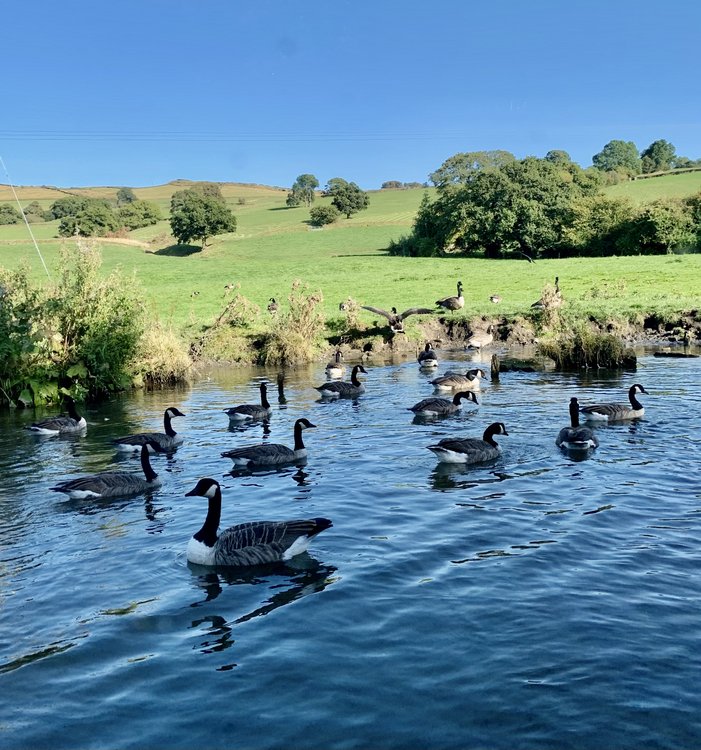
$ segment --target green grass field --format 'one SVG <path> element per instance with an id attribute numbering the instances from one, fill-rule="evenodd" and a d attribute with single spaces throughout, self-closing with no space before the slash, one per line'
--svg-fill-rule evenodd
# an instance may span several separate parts
<path id="1" fill-rule="evenodd" d="M 701 255 L 588 258 L 530 262 L 451 258 L 397 258 L 385 254 L 389 241 L 409 232 L 424 190 L 371 192 L 369 209 L 323 230 L 312 230 L 306 222 L 308 214 L 305 208 L 286 209 L 284 189 L 224 184 L 223 191 L 238 219 L 237 233 L 215 238 L 205 250 L 184 254 L 176 248 L 152 252 L 150 248 L 101 240 L 105 271 L 120 267 L 125 273 L 134 273 L 144 292 L 145 302 L 154 315 L 183 329 L 211 321 L 224 305 L 225 284 L 239 283 L 241 293 L 264 309 L 271 296 L 283 303 L 295 278 L 322 292 L 328 318 L 341 317 L 337 304 L 351 295 L 359 303 L 402 310 L 414 306 L 432 306 L 435 299 L 455 293 L 456 280 L 464 281 L 466 305 L 460 316 L 489 315 L 512 316 L 529 312 L 531 303 L 539 298 L 543 285 L 558 275 L 564 296 L 571 308 L 600 317 L 638 316 L 649 311 L 665 315 L 697 308 L 701 302 Z M 36 279 L 46 276 L 24 225 L 0 226 L 0 266 L 15 267 L 22 262 L 29 264 Z M 617 185 L 610 192 L 626 188 L 632 200 L 650 199 L 651 183 L 657 183 L 657 192 L 685 187 L 689 194 L 701 189 L 701 172 Z M 62 240 L 56 239 L 57 222 L 31 225 L 49 268 L 55 268 Z M 135 189 L 137 196 L 156 201 L 165 209 L 177 184 Z M 145 243 L 170 230 L 166 222 L 131 233 L 131 238 Z M 48 205 L 54 200 L 42 189 L 22 189 L 21 201 L 32 199 L 29 190 L 43 191 L 35 198 Z M 112 198 L 117 188 L 93 188 L 82 192 Z M 489 302 L 490 294 L 499 294 L 504 300 L 498 307 Z M 361 318 L 370 324 L 377 316 L 361 311 Z M 0 201 L 6 198 L 4 189 L 0 188 Z"/>

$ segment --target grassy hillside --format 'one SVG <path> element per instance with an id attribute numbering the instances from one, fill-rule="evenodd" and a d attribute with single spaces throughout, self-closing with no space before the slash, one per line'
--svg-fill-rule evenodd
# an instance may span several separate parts
<path id="1" fill-rule="evenodd" d="M 668 175 L 622 183 L 606 188 L 605 192 L 612 196 L 626 196 L 635 203 L 640 204 L 663 198 L 679 198 L 695 194 L 701 191 L 701 172 L 692 172 L 673 175 Z"/>
<path id="2" fill-rule="evenodd" d="M 371 192 L 369 210 L 318 231 L 307 225 L 308 210 L 285 208 L 286 191 L 256 186 L 225 185 L 222 189 L 238 219 L 237 233 L 218 237 L 204 251 L 165 247 L 155 252 L 145 244 L 155 236 L 168 234 L 168 222 L 133 232 L 130 238 L 145 243 L 141 246 L 101 240 L 106 271 L 118 267 L 135 276 L 154 315 L 187 329 L 212 320 L 224 304 L 225 284 L 240 284 L 240 292 L 264 310 L 270 296 L 284 303 L 293 281 L 298 278 L 323 292 L 325 309 L 330 318 L 339 317 L 338 304 L 350 295 L 361 304 L 403 309 L 418 305 L 431 306 L 435 299 L 455 293 L 455 282 L 460 278 L 465 285 L 466 306 L 461 315 L 489 314 L 514 315 L 530 311 L 530 304 L 539 298 L 543 285 L 559 274 L 563 292 L 570 306 L 599 315 L 637 315 L 650 311 L 667 314 L 700 306 L 701 255 L 610 258 L 525 261 L 491 261 L 476 259 L 390 257 L 384 252 L 390 240 L 408 232 L 424 190 Z M 23 225 L 0 227 L 0 266 L 11 267 L 27 262 L 37 280 L 43 277 L 42 267 Z M 54 267 L 62 240 L 55 238 L 57 222 L 32 225 L 50 269 Z M 136 195 L 167 205 L 172 192 L 184 183 L 136 189 Z M 651 184 L 679 180 L 694 192 L 692 181 L 700 176 L 695 174 L 628 183 L 617 187 L 649 189 Z M 489 302 L 489 295 L 497 293 L 504 299 L 498 308 Z M 360 317 L 369 324 L 378 316 L 363 311 Z M 117 188 L 94 189 L 111 198 Z M 55 198 L 42 197 L 48 204 Z"/>

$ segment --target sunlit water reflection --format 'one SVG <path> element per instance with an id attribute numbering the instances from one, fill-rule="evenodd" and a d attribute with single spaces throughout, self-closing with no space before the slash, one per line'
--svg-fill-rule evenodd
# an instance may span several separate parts
<path id="1" fill-rule="evenodd" d="M 502 373 L 501 384 L 484 384 L 479 407 L 466 403 L 460 414 L 437 420 L 415 420 L 407 408 L 433 391 L 415 363 L 367 368 L 367 393 L 354 401 L 322 402 L 312 387 L 324 381 L 323 365 L 287 372 L 286 404 L 269 388 L 273 414 L 269 422 L 230 426 L 222 408 L 257 400 L 260 377 L 275 381 L 275 371 L 214 371 L 190 390 L 129 396 L 87 410 L 87 435 L 46 439 L 21 429 L 39 413 L 0 413 L 0 705 L 0 736 L 3 747 L 384 747 L 577 747 L 688 747 L 701 745 L 701 699 L 696 688 L 701 657 L 700 510 L 701 359 L 667 360 L 643 357 L 637 372 L 584 378 L 546 373 Z M 205 516 L 206 500 L 183 496 L 202 475 L 216 477 L 223 487 L 222 526 L 253 519 L 328 516 L 335 525 L 314 540 L 309 553 L 279 566 L 248 570 L 212 570 L 187 564 L 184 547 Z M 152 458 L 164 486 L 147 496 L 111 501 L 69 501 L 47 489 L 60 480 L 115 465 L 138 472 L 138 458 L 116 455 L 109 440 L 131 432 L 162 429 L 162 411 L 173 404 L 188 415 L 173 424 L 186 440 L 175 454 Z M 573 394 L 581 401 L 623 400 L 631 382 L 642 382 L 649 391 L 643 420 L 597 428 L 601 448 L 584 456 L 561 454 L 554 443 Z M 292 425 L 303 415 L 318 426 L 304 434 L 310 457 L 305 465 L 236 472 L 221 451 L 261 439 L 292 445 Z M 478 436 L 491 421 L 505 421 L 510 436 L 498 438 L 504 454 L 496 461 L 472 468 L 439 465 L 425 446 L 450 435 Z M 462 364 L 452 358 L 439 371 Z"/>

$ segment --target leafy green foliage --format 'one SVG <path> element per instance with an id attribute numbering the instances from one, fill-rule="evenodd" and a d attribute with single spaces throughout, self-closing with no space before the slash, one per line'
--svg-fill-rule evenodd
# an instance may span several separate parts
<path id="1" fill-rule="evenodd" d="M 34 201 L 25 206 L 23 210 L 26 218 L 29 223 L 36 223 L 50 221 L 53 219 L 53 215 L 50 211 L 44 210 L 38 201 Z"/>
<path id="2" fill-rule="evenodd" d="M 118 212 L 118 222 L 123 226 L 130 230 L 141 228 L 155 224 L 163 218 L 159 206 L 153 202 L 137 199 L 123 205 Z"/>
<path id="3" fill-rule="evenodd" d="M 137 198 L 134 192 L 131 188 L 123 187 L 118 190 L 116 195 L 117 205 L 121 206 L 135 202 Z"/>
<path id="4" fill-rule="evenodd" d="M 580 323 L 571 328 L 567 327 L 551 338 L 540 341 L 538 345 L 538 353 L 553 360 L 557 370 L 571 370 L 601 368 L 620 368 L 634 364 L 635 356 L 632 351 L 626 349 L 621 339 L 610 334 L 599 333 L 585 324 Z"/>
<path id="5" fill-rule="evenodd" d="M 456 154 L 448 159 L 435 171 L 429 175 L 429 179 L 437 188 L 442 189 L 451 186 L 466 184 L 478 173 L 486 171 L 499 169 L 515 161 L 514 155 L 507 151 L 501 150 L 466 152 Z"/>
<path id="6" fill-rule="evenodd" d="M 296 179 L 287 198 L 286 205 L 292 207 L 302 205 L 310 207 L 314 201 L 315 197 L 315 192 L 319 185 L 318 179 L 313 174 L 301 174 Z"/>
<path id="7" fill-rule="evenodd" d="M 641 154 L 642 173 L 650 173 L 660 171 L 666 171 L 672 168 L 675 158 L 675 147 L 670 143 L 663 139 L 659 139 L 650 144 Z"/>
<path id="8" fill-rule="evenodd" d="M 310 209 L 310 223 L 315 226 L 322 226 L 334 223 L 339 216 L 339 211 L 334 205 L 327 205 L 325 206 L 315 206 Z"/>
<path id="9" fill-rule="evenodd" d="M 18 210 L 15 207 L 8 203 L 2 203 L 0 206 L 0 225 L 6 225 L 19 223 L 22 221 L 22 217 Z"/>
<path id="10" fill-rule="evenodd" d="M 353 182 L 343 184 L 339 184 L 331 190 L 332 204 L 342 215 L 343 213 L 349 219 L 351 215 L 367 208 L 369 204 L 369 196 L 363 191 Z"/>
<path id="11" fill-rule="evenodd" d="M 81 196 L 75 196 L 71 195 L 59 199 L 54 202 L 49 209 L 54 219 L 61 219 L 67 216 L 75 216 L 86 207 L 89 199 Z"/>
<path id="12" fill-rule="evenodd" d="M 593 166 L 603 171 L 610 171 L 625 170 L 633 174 L 639 174 L 642 169 L 641 159 L 637 147 L 632 141 L 613 140 L 605 145 L 603 149 L 592 157 Z"/>
<path id="13" fill-rule="evenodd" d="M 89 237 L 94 236 L 104 236 L 116 230 L 119 225 L 119 220 L 108 202 L 101 199 L 88 199 L 84 204 L 75 214 L 64 216 L 61 220 L 58 230 L 59 235 L 64 237 L 75 236 Z"/>
<path id="14" fill-rule="evenodd" d="M 189 189 L 174 193 L 171 202 L 171 216 L 170 221 L 172 234 L 181 243 L 188 243 L 193 240 L 202 240 L 202 247 L 206 246 L 207 239 L 216 235 L 236 231 L 236 218 L 227 207 L 223 200 L 215 196 L 209 195 L 200 190 Z"/>
<path id="15" fill-rule="evenodd" d="M 0 300 L 0 397 L 11 404 L 20 398 L 26 403 L 57 400 L 60 386 L 69 384 L 74 396 L 100 395 L 124 388 L 131 380 L 129 368 L 144 328 L 141 302 L 133 283 L 115 273 L 103 279 L 100 274 L 101 256 L 96 249 L 84 242 L 63 249 L 60 263 L 58 282 L 46 288 L 31 285 L 26 269 L 0 272 L 1 295 Z"/>

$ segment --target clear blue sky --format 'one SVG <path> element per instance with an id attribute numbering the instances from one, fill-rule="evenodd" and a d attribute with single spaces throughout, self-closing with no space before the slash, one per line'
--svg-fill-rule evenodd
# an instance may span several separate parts
<path id="1" fill-rule="evenodd" d="M 699 70 L 700 3 L 693 0 L 420 0 L 113 0 L 36 0 L 5 7 L 0 35 L 4 73 L 0 96 L 0 152 L 15 184 L 146 186 L 180 178 L 290 185 L 299 173 L 314 173 L 322 184 L 337 175 L 372 190 L 386 180 L 422 181 L 450 155 L 467 150 L 506 149 L 521 157 L 563 148 L 584 167 L 610 139 L 633 140 L 641 150 L 658 137 L 672 141 L 680 155 L 701 158 L 701 76 Z"/>

